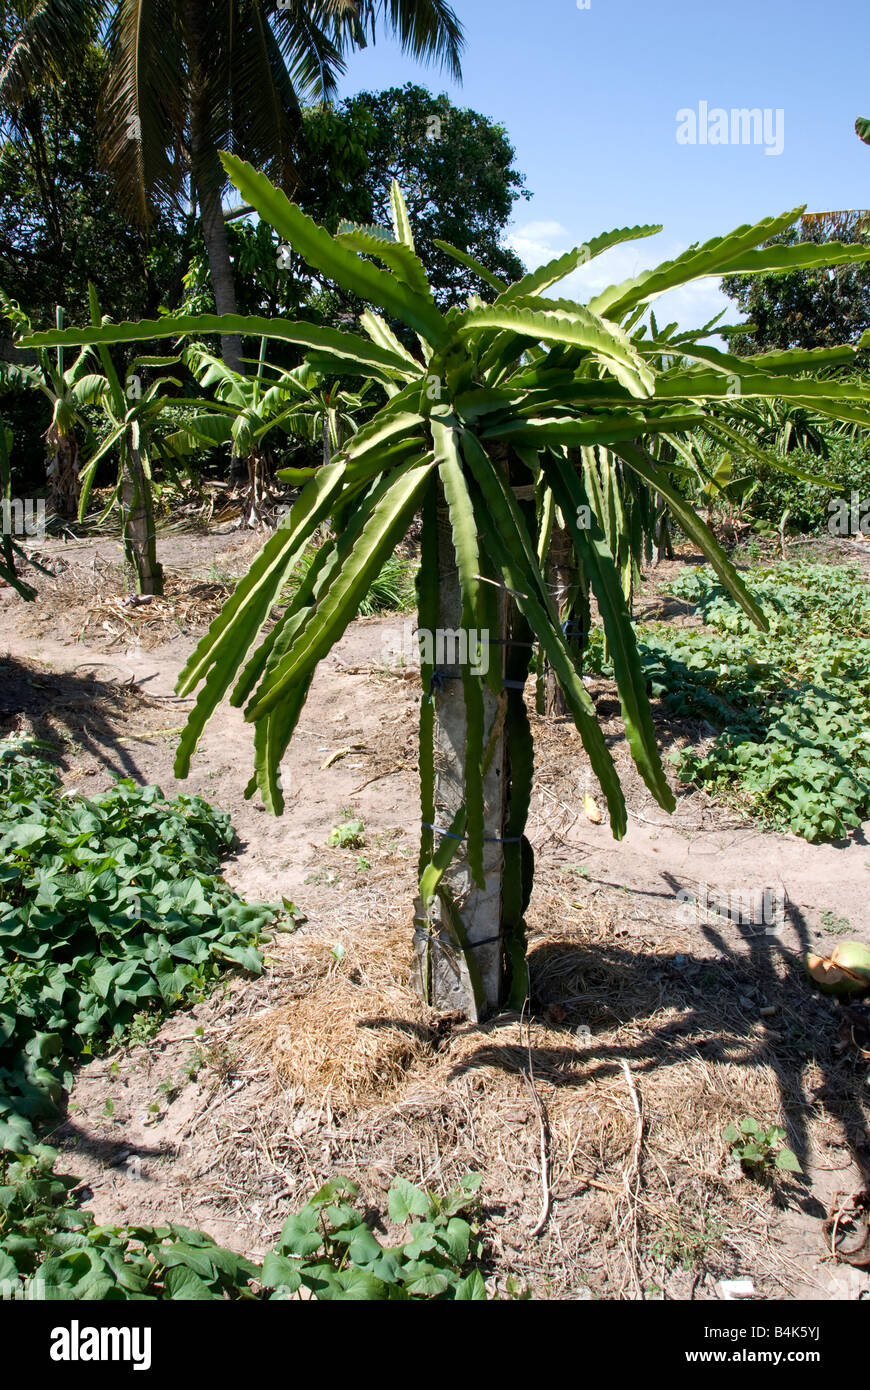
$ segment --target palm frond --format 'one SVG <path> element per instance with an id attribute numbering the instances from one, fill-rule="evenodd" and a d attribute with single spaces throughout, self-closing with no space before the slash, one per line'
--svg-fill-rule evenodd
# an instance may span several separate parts
<path id="1" fill-rule="evenodd" d="M 446 69 L 454 80 L 460 81 L 462 76 L 460 58 L 464 42 L 461 26 L 455 12 L 445 0 L 359 0 L 355 7 L 342 5 L 341 28 L 345 43 L 358 43 L 352 16 L 353 8 L 357 11 L 359 25 L 364 31 L 367 27 L 374 43 L 378 24 L 383 23 L 398 39 L 404 51 L 418 60 L 435 63 Z"/>
<path id="2" fill-rule="evenodd" d="M 62 82 L 77 58 L 96 38 L 100 21 L 105 16 L 106 0 L 39 0 L 27 6 L 17 6 L 18 12 L 30 9 L 18 22 L 18 30 L 0 71 L 0 105 L 6 107 L 20 103 L 44 80 Z M 3 16 L 9 19 L 15 27 L 15 16 Z"/>
<path id="3" fill-rule="evenodd" d="M 106 35 L 111 77 L 98 114 L 98 128 L 104 160 L 116 183 L 119 199 L 143 227 L 151 220 L 153 200 L 164 200 L 178 207 L 183 193 L 186 168 L 182 141 L 187 119 L 188 76 L 178 6 L 170 0 L 120 0 Z"/>

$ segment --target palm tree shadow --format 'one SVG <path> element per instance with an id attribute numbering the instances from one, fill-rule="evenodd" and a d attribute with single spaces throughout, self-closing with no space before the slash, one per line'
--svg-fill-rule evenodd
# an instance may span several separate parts
<path id="1" fill-rule="evenodd" d="M 59 730 L 66 746 L 80 748 L 116 776 L 142 780 L 138 764 L 116 732 L 116 726 L 129 720 L 129 695 L 115 683 L 81 675 L 47 672 L 8 655 L 0 659 L 0 736 L 14 732 L 24 724 L 35 736 L 56 747 Z M 58 760 L 61 767 L 68 766 L 62 756 Z"/>

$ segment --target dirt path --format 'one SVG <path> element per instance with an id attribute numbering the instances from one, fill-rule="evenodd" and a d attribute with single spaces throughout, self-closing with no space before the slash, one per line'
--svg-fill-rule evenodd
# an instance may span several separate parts
<path id="1" fill-rule="evenodd" d="M 279 821 L 242 795 L 251 768 L 251 738 L 240 712 L 224 706 L 209 726 L 185 784 L 172 776 L 174 749 L 189 703 L 174 696 L 175 681 L 196 635 L 185 631 L 153 648 L 59 641 L 50 603 L 34 614 L 0 596 L 0 730 L 30 726 L 66 739 L 64 780 L 86 793 L 118 774 L 203 796 L 230 813 L 242 843 L 225 876 L 244 898 L 295 902 L 307 919 L 299 933 L 275 939 L 261 980 L 233 979 L 221 994 L 168 1022 L 150 1043 L 82 1069 L 72 1093 L 69 1124 L 58 1135 L 100 1221 L 181 1220 L 253 1254 L 267 1249 L 288 1210 L 328 1173 L 350 1172 L 376 1193 L 396 1171 L 437 1183 L 476 1167 L 495 1206 L 493 1259 L 544 1296 L 715 1298 L 721 1277 L 751 1277 L 760 1296 L 851 1298 L 870 1292 L 868 1274 L 821 1259 L 820 1223 L 838 1192 L 857 1191 L 870 1172 L 865 1061 L 842 1040 L 836 1005 L 810 994 L 799 971 L 800 952 L 845 930 L 870 942 L 866 904 L 870 855 L 865 832 L 843 847 L 815 846 L 740 823 L 699 793 L 681 793 L 673 819 L 660 812 L 631 768 L 624 743 L 614 745 L 630 808 L 630 830 L 620 843 L 581 814 L 588 767 L 574 730 L 535 721 L 538 752 L 530 831 L 537 858 L 536 888 L 529 916 L 534 1025 L 506 1017 L 478 1030 L 425 1015 L 407 988 L 407 956 L 419 819 L 416 776 L 417 681 L 382 667 L 403 619 L 359 620 L 320 669 L 282 770 L 288 809 Z M 726 1120 L 746 1113 L 784 1124 L 805 1171 L 772 1187 L 750 1182 L 730 1165 L 720 1135 Z M 541 1237 L 529 1239 L 540 1207 L 539 1128 L 521 1075 L 529 1045 L 549 1121 L 552 1216 Z M 235 541 L 209 536 L 162 559 L 180 573 L 232 568 Z M 363 821 L 365 845 L 352 851 L 327 846 L 330 829 L 351 817 Z M 641 1167 L 628 1175 L 635 1126 L 626 1066 L 643 1100 Z M 783 922 L 764 922 L 759 896 L 766 888 L 785 909 Z M 98 574 L 100 551 L 67 557 Z M 107 614 L 118 588 L 103 569 Z M 339 970 L 331 948 L 340 941 L 347 953 Z M 759 909 L 739 921 L 751 892 Z M 78 631 L 72 602 L 64 631 Z"/>

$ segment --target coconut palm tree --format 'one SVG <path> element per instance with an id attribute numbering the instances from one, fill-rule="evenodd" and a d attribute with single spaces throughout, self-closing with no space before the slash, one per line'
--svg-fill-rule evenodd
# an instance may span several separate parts
<path id="1" fill-rule="evenodd" d="M 59 90 L 70 69 L 80 63 L 97 34 L 100 15 L 105 8 L 105 0 L 5 0 L 0 9 L 0 132 L 5 137 L 11 133 L 26 138 L 30 154 L 33 181 L 38 189 L 48 232 L 54 247 L 60 249 L 64 239 L 63 217 L 52 169 L 52 160 L 40 107 L 45 97 L 45 89 Z"/>

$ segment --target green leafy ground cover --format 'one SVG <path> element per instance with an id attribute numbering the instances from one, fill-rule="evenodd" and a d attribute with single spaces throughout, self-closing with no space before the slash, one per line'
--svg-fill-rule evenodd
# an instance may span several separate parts
<path id="1" fill-rule="evenodd" d="M 400 1242 L 391 1246 L 378 1241 L 362 1211 L 352 1204 L 358 1188 L 341 1177 L 325 1184 L 303 1208 L 286 1219 L 277 1246 L 260 1265 L 218 1245 L 206 1234 L 178 1225 L 126 1227 L 98 1226 L 89 1212 L 79 1209 L 69 1193 L 76 1180 L 54 1174 L 55 1151 L 43 1148 L 0 1165 L 0 1294 L 50 1300 L 282 1300 L 302 1295 L 322 1300 L 486 1300 L 486 1289 L 480 1271 L 467 1265 L 481 1253 L 475 1194 L 479 1175 L 468 1175 L 456 1190 L 440 1198 L 396 1178 L 389 1194 L 389 1215 L 404 1228 Z"/>
<path id="2" fill-rule="evenodd" d="M 705 720 L 718 732 L 706 749 L 688 748 L 679 755 L 678 770 L 682 781 L 708 785 L 724 800 L 743 808 L 771 828 L 791 831 L 811 841 L 843 838 L 870 816 L 870 596 L 859 570 L 851 567 L 784 563 L 752 570 L 747 585 L 760 602 L 771 625 L 767 634 L 758 631 L 707 569 L 693 569 L 670 584 L 668 591 L 697 605 L 704 629 L 676 628 L 659 622 L 638 628 L 642 660 L 652 696 L 660 697 L 667 716 Z M 589 655 L 589 669 L 609 674 L 601 639 L 594 636 Z"/>
<path id="3" fill-rule="evenodd" d="M 219 876 L 219 863 L 236 841 L 228 818 L 197 797 L 181 796 L 167 802 L 157 787 L 139 787 L 125 779 L 97 797 L 66 796 L 55 768 L 15 744 L 0 744 L 0 1148 L 18 1149 L 34 1141 L 33 1122 L 51 1117 L 69 1084 L 72 1066 L 111 1040 L 119 1041 L 140 1012 L 165 1010 L 201 998 L 231 963 L 257 974 L 263 966 L 257 943 L 276 912 L 273 906 L 244 904 Z"/>
<path id="4" fill-rule="evenodd" d="M 482 1276 L 468 1263 L 481 1252 L 475 1217 L 477 1176 L 469 1175 L 456 1191 L 440 1198 L 397 1178 L 389 1194 L 389 1216 L 406 1229 L 398 1245 L 383 1246 L 351 1199 L 358 1190 L 344 1178 L 326 1184 L 300 1212 L 287 1218 L 277 1247 L 260 1266 L 218 1245 L 205 1234 L 176 1225 L 122 1228 L 98 1226 L 73 1195 L 77 1179 L 56 1173 L 57 1151 L 39 1142 L 39 1126 L 57 1121 L 76 1063 L 129 1035 L 131 1026 L 201 998 L 232 965 L 257 974 L 263 967 L 259 948 L 276 907 L 244 904 L 218 875 L 220 861 L 237 841 L 228 818 L 196 796 L 166 800 L 158 789 L 120 780 L 110 791 L 90 799 L 64 794 L 57 769 L 36 755 L 35 746 L 0 742 L 0 1297 L 63 1299 L 282 1299 L 299 1295 L 325 1299 L 486 1298 Z"/>

